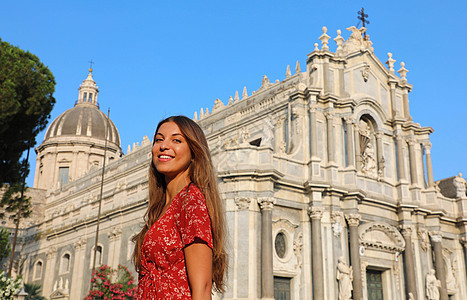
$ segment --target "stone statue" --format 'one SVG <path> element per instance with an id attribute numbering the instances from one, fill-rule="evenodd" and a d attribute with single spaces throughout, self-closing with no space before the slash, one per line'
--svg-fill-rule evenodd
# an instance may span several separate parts
<path id="1" fill-rule="evenodd" d="M 353 288 L 352 284 L 353 276 L 353 271 L 351 266 L 349 267 L 345 261 L 344 257 L 342 256 L 338 258 L 337 273 L 337 279 L 339 282 L 339 288 L 338 299 L 341 300 L 349 300 L 351 299 L 351 295 Z"/>
<path id="2" fill-rule="evenodd" d="M 462 173 L 458 173 L 460 174 L 454 178 L 453 183 L 456 189 L 456 197 L 459 198 L 465 198 L 466 196 L 466 182 L 464 178 L 462 177 Z"/>
<path id="3" fill-rule="evenodd" d="M 364 40 L 362 35 L 366 30 L 365 26 L 359 29 L 354 26 L 350 26 L 352 27 L 347 28 L 347 30 L 352 32 L 350 36 L 344 44 L 344 52 L 347 53 L 360 50 L 368 45 L 368 41 Z"/>
<path id="4" fill-rule="evenodd" d="M 414 293 L 409 293 L 408 296 L 409 296 L 409 300 L 415 300 L 415 298 L 413 294 Z"/>
<path id="5" fill-rule="evenodd" d="M 372 143 L 368 143 L 363 153 L 363 163 L 362 170 L 364 174 L 376 176 L 377 173 L 376 162 L 375 154 L 374 149 Z"/>
<path id="6" fill-rule="evenodd" d="M 262 133 L 263 137 L 261 143 L 262 146 L 268 146 L 272 147 L 273 143 L 274 135 L 274 130 L 273 132 L 274 127 L 270 118 L 265 118 L 263 122 L 263 131 Z"/>
<path id="7" fill-rule="evenodd" d="M 439 288 L 441 285 L 440 281 L 436 278 L 434 269 L 430 269 L 429 273 L 426 276 L 426 295 L 427 299 L 432 300 L 438 300 L 440 299 Z"/>

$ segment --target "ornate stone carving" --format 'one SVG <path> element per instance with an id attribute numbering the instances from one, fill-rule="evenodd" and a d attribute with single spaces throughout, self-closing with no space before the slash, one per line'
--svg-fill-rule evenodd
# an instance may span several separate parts
<path id="1" fill-rule="evenodd" d="M 344 228 L 343 219 L 343 213 L 339 211 L 337 211 L 331 213 L 331 220 L 333 233 L 335 237 L 339 237 Z"/>
<path id="2" fill-rule="evenodd" d="M 387 53 L 388 57 L 388 61 L 387 59 L 386 63 L 388 66 L 390 73 L 394 74 L 395 70 L 394 69 L 394 62 L 397 61 L 392 58 L 392 53 L 389 52 Z"/>
<path id="3" fill-rule="evenodd" d="M 77 239 L 79 240 L 75 242 L 74 245 L 75 249 L 78 250 L 84 246 L 86 245 L 86 240 L 82 238 L 79 238 L 81 239 Z"/>
<path id="4" fill-rule="evenodd" d="M 321 219 L 323 215 L 324 211 L 324 207 L 313 206 L 309 206 L 307 210 L 308 210 L 309 217 L 312 219 Z"/>
<path id="5" fill-rule="evenodd" d="M 454 187 L 455 185 L 456 191 L 456 197 L 459 198 L 465 198 L 466 196 L 466 184 L 467 186 L 466 180 L 461 176 L 463 176 L 462 173 L 459 173 L 459 175 L 454 177 L 453 182 Z"/>
<path id="6" fill-rule="evenodd" d="M 274 126 L 272 121 L 270 117 L 266 117 L 263 121 L 262 137 L 261 144 L 263 146 L 273 146 L 274 136 Z"/>
<path id="7" fill-rule="evenodd" d="M 434 269 L 430 269 L 430 270 L 426 276 L 426 295 L 427 299 L 432 300 L 439 300 L 440 298 L 439 289 L 441 286 L 441 282 L 436 278 Z"/>
<path id="8" fill-rule="evenodd" d="M 338 299 L 341 300 L 350 300 L 353 288 L 352 282 L 353 280 L 353 271 L 352 267 L 347 264 L 343 256 L 342 256 L 338 258 L 337 271 L 337 277 L 339 288 Z"/>
<path id="9" fill-rule="evenodd" d="M 248 139 L 250 136 L 250 134 L 247 128 L 245 127 L 244 126 L 241 130 L 240 135 L 239 142 L 240 140 L 240 145 L 244 146 L 249 145 L 248 140 Z"/>
<path id="10" fill-rule="evenodd" d="M 328 35 L 327 34 L 327 27 L 323 26 L 322 29 L 323 34 L 319 37 L 320 40 L 322 44 L 322 50 L 329 50 L 328 41 L 331 37 Z"/>
<path id="11" fill-rule="evenodd" d="M 122 230 L 119 226 L 116 226 L 111 229 L 113 230 L 108 233 L 109 240 L 113 241 L 117 239 L 121 236 Z"/>
<path id="12" fill-rule="evenodd" d="M 423 251 L 427 251 L 430 244 L 430 243 L 427 230 L 424 228 L 419 228 L 417 232 L 418 239 L 420 240 L 420 245 Z"/>
<path id="13" fill-rule="evenodd" d="M 346 214 L 345 217 L 347 220 L 349 226 L 359 226 L 360 220 L 361 220 L 361 216 L 360 214 L 352 213 L 350 214 Z"/>
<path id="14" fill-rule="evenodd" d="M 303 236 L 302 232 L 300 232 L 295 239 L 293 243 L 293 250 L 297 260 L 297 262 L 295 266 L 295 268 L 301 268 L 302 266 L 302 260 L 303 260 L 302 256 L 303 240 Z"/>
<path id="15" fill-rule="evenodd" d="M 429 232 L 430 237 L 433 242 L 442 242 L 442 236 L 441 232 L 437 231 L 435 232 Z"/>
<path id="16" fill-rule="evenodd" d="M 49 247 L 46 253 L 46 255 L 47 259 L 51 259 L 55 257 L 56 257 L 57 253 L 57 248 L 56 246 L 52 246 L 50 247 Z"/>
<path id="17" fill-rule="evenodd" d="M 362 154 L 362 173 L 372 176 L 377 176 L 377 168 L 376 161 L 375 152 L 373 144 L 369 142 L 364 150 Z"/>
<path id="18" fill-rule="evenodd" d="M 275 203 L 275 199 L 271 197 L 262 197 L 257 199 L 258 203 L 260 206 L 261 210 L 272 210 Z"/>
<path id="19" fill-rule="evenodd" d="M 235 198 L 234 199 L 235 203 L 237 206 L 238 210 L 245 210 L 249 209 L 251 201 L 251 199 L 250 198 L 242 197 L 237 197 Z"/>
<path id="20" fill-rule="evenodd" d="M 403 252 L 405 248 L 405 242 L 401 234 L 395 227 L 388 224 L 376 222 L 372 222 L 361 225 L 359 229 L 359 233 L 361 244 L 368 248 L 381 249 L 395 253 L 396 251 Z"/>
<path id="21" fill-rule="evenodd" d="M 366 49 L 368 49 L 372 52 L 371 42 L 368 35 L 367 34 L 367 39 L 364 39 L 362 35 L 366 30 L 365 26 L 359 29 L 354 26 L 350 26 L 352 27 L 347 28 L 347 30 L 352 32 L 350 36 L 344 44 L 344 53 L 346 54 L 351 52 L 358 51 Z"/>
<path id="22" fill-rule="evenodd" d="M 457 281 L 455 271 L 457 268 L 457 261 L 454 256 L 453 258 L 452 252 L 447 248 L 443 248 L 442 255 L 443 253 L 443 258 L 445 266 L 446 280 L 446 284 L 447 288 L 450 293 L 455 294 L 457 291 Z"/>
<path id="23" fill-rule="evenodd" d="M 413 226 L 409 225 L 403 225 L 402 227 L 401 225 L 401 230 L 400 230 L 402 235 L 405 237 L 407 237 L 411 238 L 413 230 L 414 230 Z"/>
<path id="24" fill-rule="evenodd" d="M 370 66 L 367 64 L 365 64 L 362 69 L 361 72 L 361 74 L 364 80 L 364 82 L 367 82 L 370 74 Z"/>

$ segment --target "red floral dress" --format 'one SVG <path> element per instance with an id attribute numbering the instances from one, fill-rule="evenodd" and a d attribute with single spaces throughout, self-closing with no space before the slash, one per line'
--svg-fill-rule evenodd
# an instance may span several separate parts
<path id="1" fill-rule="evenodd" d="M 191 293 L 188 281 L 183 248 L 194 242 L 195 237 L 202 239 L 212 250 L 212 237 L 211 224 L 204 197 L 196 185 L 190 184 L 177 194 L 164 214 L 154 223 L 145 236 L 142 246 L 142 266 L 139 275 L 137 299 L 191 299 Z"/>

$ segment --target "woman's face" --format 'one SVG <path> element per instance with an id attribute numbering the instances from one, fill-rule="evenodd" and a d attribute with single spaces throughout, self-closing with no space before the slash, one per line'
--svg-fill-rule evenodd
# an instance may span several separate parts
<path id="1" fill-rule="evenodd" d="M 179 127 L 175 122 L 166 122 L 160 126 L 155 136 L 155 141 L 152 150 L 153 158 L 153 162 L 158 172 L 165 175 L 166 179 L 170 180 L 180 175 L 186 175 L 192 158 L 191 151 L 188 144 Z"/>

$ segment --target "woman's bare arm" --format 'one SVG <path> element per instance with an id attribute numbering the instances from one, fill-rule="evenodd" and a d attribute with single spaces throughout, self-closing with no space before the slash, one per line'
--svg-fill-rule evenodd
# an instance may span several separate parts
<path id="1" fill-rule="evenodd" d="M 202 300 L 211 299 L 212 275 L 212 249 L 200 240 L 201 242 L 194 241 L 196 243 L 189 244 L 184 250 L 188 279 L 192 294 L 192 300 Z"/>

